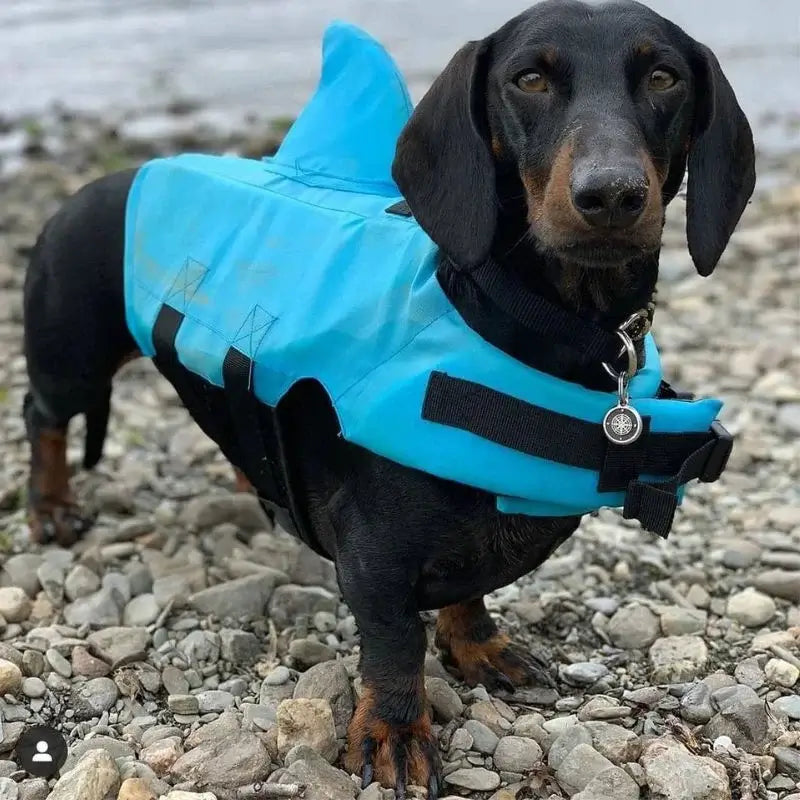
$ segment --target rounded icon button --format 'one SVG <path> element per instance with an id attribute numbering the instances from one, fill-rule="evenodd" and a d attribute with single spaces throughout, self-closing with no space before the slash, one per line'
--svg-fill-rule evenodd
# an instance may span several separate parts
<path id="1" fill-rule="evenodd" d="M 16 748 L 17 761 L 21 767 L 35 777 L 50 778 L 58 773 L 66 760 L 68 752 L 66 740 L 59 732 L 52 728 L 45 726 L 37 726 L 25 730 L 18 741 Z"/>

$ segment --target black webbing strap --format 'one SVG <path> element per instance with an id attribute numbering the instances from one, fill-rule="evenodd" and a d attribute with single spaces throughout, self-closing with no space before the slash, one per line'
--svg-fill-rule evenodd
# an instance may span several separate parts
<path id="1" fill-rule="evenodd" d="M 730 451 L 730 435 L 725 431 L 727 438 L 727 449 L 720 467 L 715 467 L 713 472 L 709 469 L 713 461 L 720 458 L 720 439 L 714 435 L 714 425 L 712 425 L 712 435 L 706 443 L 689 454 L 676 474 L 667 481 L 660 483 L 647 483 L 637 480 L 632 480 L 627 487 L 623 509 L 623 517 L 627 519 L 637 519 L 645 529 L 666 539 L 671 528 L 678 503 L 678 491 L 681 485 L 695 478 L 709 482 L 717 479 L 725 467 Z M 721 428 L 719 422 L 714 424 Z"/>
<path id="2" fill-rule="evenodd" d="M 177 360 L 175 341 L 178 331 L 185 315 L 164 303 L 160 309 L 152 330 L 152 337 L 156 358 L 169 362 Z"/>
<path id="3" fill-rule="evenodd" d="M 222 368 L 223 380 L 245 472 L 259 494 L 275 502 L 285 499 L 285 488 L 278 469 L 270 462 L 269 454 L 277 450 L 264 440 L 259 419 L 259 403 L 251 389 L 252 385 L 253 362 L 250 358 L 234 347 L 230 347 L 225 356 Z"/>
<path id="4" fill-rule="evenodd" d="M 620 352 L 620 339 L 614 334 L 560 307 L 541 296 L 529 291 L 521 291 L 517 282 L 508 270 L 501 269 L 490 259 L 469 271 L 470 276 L 500 310 L 531 331 L 547 336 L 580 352 L 582 360 L 586 362 L 608 361 L 615 364 Z"/>
<path id="5" fill-rule="evenodd" d="M 384 212 L 395 215 L 406 217 L 412 217 L 413 214 L 409 206 L 405 200 L 402 200 L 386 208 Z"/>
<path id="6" fill-rule="evenodd" d="M 731 437 L 716 421 L 709 431 L 701 433 L 654 433 L 649 431 L 649 418 L 644 417 L 645 429 L 629 454 L 620 452 L 626 448 L 610 444 L 599 425 L 536 406 L 477 383 L 449 376 L 441 372 L 434 372 L 430 375 L 421 416 L 429 421 L 460 429 L 526 454 L 601 473 L 598 491 L 626 490 L 626 506 L 631 518 L 639 519 L 645 528 L 663 536 L 668 534 L 675 508 L 668 502 L 668 494 L 677 506 L 676 492 L 679 485 L 694 478 L 709 481 L 716 480 L 724 469 L 731 446 Z M 650 492 L 651 485 L 635 480 L 641 474 L 671 477 L 664 484 L 652 485 L 657 491 Z"/>

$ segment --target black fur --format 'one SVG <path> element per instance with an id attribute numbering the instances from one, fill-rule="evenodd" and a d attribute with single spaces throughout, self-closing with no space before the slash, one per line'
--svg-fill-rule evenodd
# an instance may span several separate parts
<path id="1" fill-rule="evenodd" d="M 749 127 L 712 53 L 637 2 L 597 7 L 551 0 L 527 11 L 484 40 L 462 47 L 419 105 L 399 141 L 393 172 L 418 221 L 456 264 L 443 267 L 442 280 L 454 284 L 468 280 L 469 268 L 491 253 L 498 267 L 518 276 L 521 291 L 534 290 L 610 329 L 649 300 L 657 278 L 658 247 L 646 249 L 635 226 L 619 240 L 577 227 L 565 247 L 545 240 L 530 229 L 523 176 L 547 176 L 566 139 L 576 137 L 575 157 L 604 162 L 608 134 L 620 131 L 613 157 L 629 159 L 644 151 L 663 172 L 662 201 L 673 198 L 689 160 L 688 236 L 692 256 L 701 275 L 712 272 L 753 188 L 753 147 Z M 499 514 L 490 495 L 391 463 L 342 439 L 325 393 L 311 380 L 298 384 L 281 403 L 278 419 L 290 459 L 290 479 L 306 524 L 335 564 L 342 593 L 356 617 L 362 637 L 361 676 L 377 695 L 376 715 L 393 726 L 409 724 L 423 713 L 418 689 L 426 642 L 419 611 L 477 599 L 536 568 L 578 527 L 579 517 L 544 519 Z M 124 210 L 132 172 L 103 178 L 78 192 L 46 226 L 36 246 L 25 286 L 25 348 L 30 379 L 29 433 L 35 452 L 38 429 L 64 429 L 75 414 L 92 415 L 86 462 L 96 461 L 112 375 L 136 350 L 125 324 L 122 288 Z M 234 463 L 239 459 L 222 395 L 195 416 Z M 580 369 L 566 349 L 552 347 L 545 369 L 605 390 L 610 388 L 602 369 Z M 662 97 L 644 96 L 642 86 L 650 71 L 665 63 L 678 77 L 676 88 Z M 547 97 L 520 93 L 513 82 L 518 73 L 533 68 L 545 70 L 552 87 Z M 469 285 L 461 292 L 467 302 L 485 302 Z M 558 51 L 553 67 L 541 61 L 543 48 Z M 644 39 L 652 45 L 649 54 L 636 54 Z M 586 265 L 595 256 L 602 269 Z"/>

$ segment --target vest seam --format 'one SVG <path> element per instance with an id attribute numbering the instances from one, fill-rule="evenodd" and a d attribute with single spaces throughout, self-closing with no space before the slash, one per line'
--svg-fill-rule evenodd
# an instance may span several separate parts
<path id="1" fill-rule="evenodd" d="M 453 313 L 454 309 L 448 309 L 440 314 L 430 321 L 412 337 L 399 348 L 375 365 L 349 385 L 338 395 L 334 399 L 334 404 L 342 399 L 359 384 L 366 380 L 369 376 L 396 357 L 413 344 L 415 340 L 429 328 L 444 317 Z"/>

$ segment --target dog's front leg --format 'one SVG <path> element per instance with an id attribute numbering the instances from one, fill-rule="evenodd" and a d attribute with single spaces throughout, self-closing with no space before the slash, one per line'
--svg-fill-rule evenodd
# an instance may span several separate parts
<path id="1" fill-rule="evenodd" d="M 441 779 L 437 744 L 431 729 L 431 719 L 424 692 L 424 659 L 426 647 L 425 631 L 414 601 L 413 587 L 400 568 L 395 571 L 376 552 L 374 564 L 362 552 L 351 557 L 343 553 L 337 561 L 340 585 L 345 599 L 355 616 L 361 634 L 361 652 L 360 667 L 363 689 L 355 714 L 349 727 L 346 766 L 354 772 L 361 771 L 364 788 L 376 779 L 385 786 L 395 788 L 397 800 L 406 798 L 405 789 L 408 783 L 427 787 L 429 800 L 436 800 Z"/>

